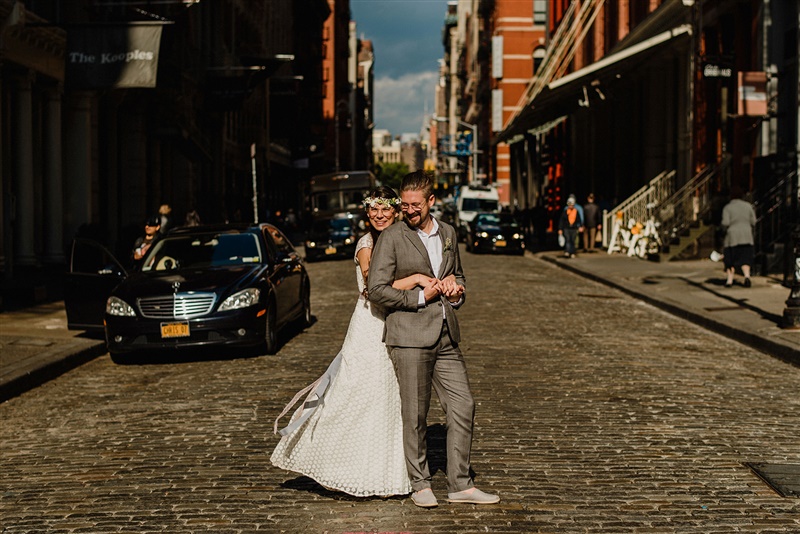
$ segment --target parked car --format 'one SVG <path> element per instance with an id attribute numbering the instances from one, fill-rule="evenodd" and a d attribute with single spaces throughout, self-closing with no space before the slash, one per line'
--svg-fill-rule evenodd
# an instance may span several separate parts
<path id="1" fill-rule="evenodd" d="M 277 334 L 281 328 L 295 321 L 307 325 L 311 323 L 310 282 L 304 265 L 286 236 L 272 224 L 262 224 L 257 226 L 237 225 L 204 226 L 177 228 L 156 242 L 144 258 L 140 267 L 129 272 L 112 254 L 98 243 L 78 238 L 73 242 L 69 272 L 65 280 L 64 296 L 69 328 L 91 331 L 104 331 L 109 352 L 116 361 L 123 361 L 126 353 L 155 349 L 171 349 L 204 346 L 261 346 L 264 352 L 271 355 L 278 350 Z"/>
<path id="2" fill-rule="evenodd" d="M 489 252 L 510 253 L 522 255 L 525 250 L 525 238 L 523 230 L 518 220 L 511 213 L 478 213 L 469 224 L 466 246 L 469 252 Z"/>
<path id="3" fill-rule="evenodd" d="M 358 217 L 351 213 L 341 213 L 330 217 L 317 218 L 313 222 L 305 243 L 305 260 L 310 261 L 315 261 L 323 259 L 350 259 L 354 257 L 359 233 Z"/>

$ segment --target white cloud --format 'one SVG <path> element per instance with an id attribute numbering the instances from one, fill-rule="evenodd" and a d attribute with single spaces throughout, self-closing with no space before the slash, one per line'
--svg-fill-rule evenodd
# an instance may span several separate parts
<path id="1" fill-rule="evenodd" d="M 405 133 L 419 133 L 422 128 L 426 102 L 429 115 L 433 113 L 433 104 L 435 96 L 435 89 L 438 78 L 437 70 L 411 73 L 403 75 L 398 78 L 382 77 L 375 80 L 374 104 L 376 128 L 387 129 L 395 136 Z"/>

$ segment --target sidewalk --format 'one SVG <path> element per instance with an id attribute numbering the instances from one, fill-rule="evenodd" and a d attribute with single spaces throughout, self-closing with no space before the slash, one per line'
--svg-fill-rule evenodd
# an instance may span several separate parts
<path id="1" fill-rule="evenodd" d="M 610 286 L 708 329 L 741 342 L 772 356 L 800 366 L 800 330 L 787 330 L 779 327 L 790 291 L 775 278 L 759 276 L 752 277 L 752 288 L 745 288 L 741 285 L 742 277 L 737 275 L 736 284 L 731 288 L 724 287 L 725 277 L 722 264 L 706 260 L 655 262 L 604 252 L 580 254 L 575 258 L 564 258 L 561 252 L 548 251 L 534 254 L 537 258 L 553 263 L 563 268 Z"/>
<path id="2" fill-rule="evenodd" d="M 34 388 L 106 352 L 104 339 L 88 337 L 81 332 L 67 330 L 67 321 L 63 301 L 58 301 L 28 308 L 0 313 L 0 402 Z"/>
<path id="3" fill-rule="evenodd" d="M 784 330 L 779 327 L 789 290 L 772 277 L 754 277 L 752 288 L 741 287 L 725 288 L 722 265 L 708 260 L 655 263 L 618 254 L 610 255 L 604 252 L 577 255 L 574 259 L 563 258 L 560 252 L 549 251 L 533 254 L 538 258 L 615 288 L 706 328 L 751 346 L 772 356 L 800 366 L 800 330 Z M 0 402 L 29 390 L 107 352 L 104 340 L 68 330 L 63 302 L 59 301 L 30 308 L 0 313 Z"/>

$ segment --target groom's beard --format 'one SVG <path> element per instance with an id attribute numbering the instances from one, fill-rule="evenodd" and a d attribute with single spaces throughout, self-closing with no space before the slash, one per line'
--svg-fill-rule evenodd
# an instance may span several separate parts
<path id="1" fill-rule="evenodd" d="M 424 219 L 423 214 L 420 210 L 420 212 L 404 213 L 404 220 L 408 226 L 415 229 L 421 227 Z"/>

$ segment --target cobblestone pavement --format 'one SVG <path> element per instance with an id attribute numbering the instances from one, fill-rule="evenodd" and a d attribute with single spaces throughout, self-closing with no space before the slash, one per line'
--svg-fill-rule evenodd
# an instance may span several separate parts
<path id="1" fill-rule="evenodd" d="M 800 464 L 800 426 L 799 369 L 529 255 L 524 257 L 463 256 L 470 297 L 460 312 L 466 357 L 477 407 L 473 462 L 478 487 L 501 494 L 499 506 L 446 505 L 430 510 L 417 509 L 407 497 L 358 499 L 327 491 L 310 480 L 272 467 L 268 458 L 278 438 L 272 434 L 272 420 L 294 393 L 319 375 L 340 346 L 355 299 L 354 265 L 347 261 L 310 264 L 315 325 L 290 337 L 276 356 L 204 355 L 119 367 L 105 355 L 0 405 L 0 522 L 3 532 L 308 532 L 330 533 L 601 532 L 800 532 L 800 500 L 780 496 L 751 472 L 744 462 Z M 429 420 L 435 491 L 444 498 L 442 411 L 434 405 Z"/>

